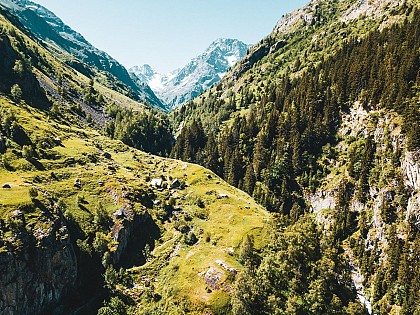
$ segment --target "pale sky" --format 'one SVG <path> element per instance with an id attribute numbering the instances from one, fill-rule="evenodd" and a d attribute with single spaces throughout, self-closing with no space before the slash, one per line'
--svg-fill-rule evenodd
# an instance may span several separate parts
<path id="1" fill-rule="evenodd" d="M 161 72 L 167 72 L 183 66 L 196 56 L 200 54 L 215 40 L 221 37 L 238 39 L 248 44 L 254 44 L 269 34 L 283 14 L 290 12 L 306 4 L 310 0 L 296 0 L 290 1 L 274 0 L 119 0 L 32 0 L 46 7 L 57 15 L 67 24 L 82 35 L 96 47 L 108 53 L 128 68 L 135 65 L 149 64 L 155 69 Z"/>

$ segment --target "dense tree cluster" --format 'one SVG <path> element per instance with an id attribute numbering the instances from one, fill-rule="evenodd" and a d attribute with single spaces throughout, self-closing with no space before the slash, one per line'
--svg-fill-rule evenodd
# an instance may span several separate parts
<path id="1" fill-rule="evenodd" d="M 29 45 L 19 33 L 12 27 L 0 26 L 0 51 L 2 51 L 2 58 L 0 61 L 0 92 L 10 95 L 13 100 L 18 103 L 22 100 L 33 106 L 40 108 L 45 108 L 50 105 L 44 91 L 41 87 L 32 70 L 33 66 L 38 67 L 41 71 L 45 70 L 50 71 L 44 59 L 35 46 Z M 0 13 L 4 14 L 6 17 L 10 18 L 9 14 L 0 9 Z"/>
<path id="2" fill-rule="evenodd" d="M 83 93 L 83 99 L 85 103 L 92 106 L 99 105 L 103 105 L 104 101 L 103 95 L 94 89 L 94 81 L 91 79 L 86 87 L 84 88 Z"/>
<path id="3" fill-rule="evenodd" d="M 301 187 L 314 188 L 318 179 L 324 177 L 326 170 L 316 161 L 327 145 L 335 144 L 337 128 L 340 124 L 341 113 L 348 110 L 350 104 L 359 101 L 366 108 L 381 107 L 394 110 L 404 118 L 404 128 L 411 148 L 417 148 L 420 136 L 418 124 L 420 112 L 418 100 L 420 80 L 419 65 L 419 37 L 420 13 L 415 11 L 413 20 L 380 32 L 374 31 L 364 39 L 352 38 L 332 57 L 315 66 L 311 66 L 301 75 L 295 78 L 284 76 L 278 79 L 277 83 L 269 82 L 264 86 L 259 104 L 254 104 L 256 98 L 249 90 L 241 92 L 240 100 L 241 106 L 249 107 L 249 115 L 237 116 L 220 131 L 217 119 L 203 126 L 197 118 L 191 124 L 184 127 L 172 152 L 173 157 L 192 161 L 203 165 L 212 169 L 230 183 L 245 190 L 272 211 L 289 213 L 295 203 L 300 205 Z M 369 164 L 362 164 L 362 169 L 353 169 L 361 178 L 361 193 L 366 192 L 366 182 Z M 198 111 L 197 104 L 191 104 L 177 114 L 175 119 L 194 111 Z M 220 100 L 215 104 L 222 103 L 222 112 L 230 113 L 233 107 Z M 367 159 L 371 158 L 373 147 L 368 141 L 365 154 Z M 215 106 L 213 95 L 209 95 L 209 106 Z M 190 141 L 197 136 L 200 141 Z M 202 107 L 208 106 L 204 100 Z M 236 104 L 231 100 L 228 104 Z"/>
<path id="4" fill-rule="evenodd" d="M 143 151 L 164 156 L 168 155 L 171 151 L 173 142 L 172 134 L 168 120 L 163 114 L 159 114 L 155 111 L 136 111 L 125 109 L 115 105 L 111 104 L 106 107 L 107 114 L 113 119 L 104 128 L 106 134 L 112 138 L 120 140 L 126 144 Z"/>
<path id="5" fill-rule="evenodd" d="M 368 314 L 363 306 L 356 300 L 348 270 L 343 261 L 340 254 L 330 239 L 319 232 L 314 221 L 307 215 L 300 218 L 295 224 L 289 225 L 280 218 L 273 222 L 272 237 L 270 245 L 263 254 L 261 260 L 256 259 L 251 247 L 244 268 L 237 277 L 235 289 L 232 300 L 232 308 L 233 314 L 259 314 L 291 314 Z"/>
<path id="6" fill-rule="evenodd" d="M 345 175 L 336 186 L 336 206 L 330 218 L 332 223 L 328 237 L 320 235 L 310 221 L 303 195 L 320 187 L 319 183 L 333 168 L 328 164 L 338 158 L 334 147 L 340 139 L 337 133 L 343 115 L 357 101 L 366 110 L 385 109 L 398 114 L 402 119 L 402 130 L 405 135 L 407 150 L 420 149 L 420 53 L 420 11 L 414 10 L 404 22 L 381 31 L 373 31 L 363 38 L 348 38 L 340 50 L 315 65 L 310 63 L 298 76 L 286 74 L 260 82 L 257 89 L 242 88 L 237 95 L 223 98 L 215 88 L 199 102 L 189 104 L 174 114 L 174 122 L 186 121 L 172 152 L 172 156 L 200 164 L 213 170 L 230 183 L 246 191 L 271 211 L 286 215 L 287 224 L 273 227 L 274 235 L 270 245 L 260 257 L 252 255 L 243 260 L 245 268 L 238 276 L 232 306 L 234 314 L 366 314 L 359 302 L 353 299 L 354 293 L 344 261 L 342 248 L 350 246 L 365 278 L 364 286 L 372 290 L 372 306 L 376 314 L 387 314 L 397 309 L 400 314 L 415 314 L 419 311 L 419 227 L 414 218 L 406 219 L 405 212 L 410 192 L 406 191 L 400 172 L 401 149 L 398 142 L 391 145 L 390 130 L 384 129 L 384 143 L 378 143 L 372 136 L 359 135 L 347 141 L 349 145 L 345 152 Z M 379 210 L 385 229 L 385 241 L 372 240 L 372 214 L 367 211 L 373 202 L 370 189 L 372 185 L 387 187 L 387 192 L 381 198 Z M 351 211 L 350 205 L 355 198 L 367 207 L 359 212 Z M 399 228 L 408 224 L 407 237 L 398 235 Z M 248 111 L 245 115 L 238 114 L 237 106 Z"/>

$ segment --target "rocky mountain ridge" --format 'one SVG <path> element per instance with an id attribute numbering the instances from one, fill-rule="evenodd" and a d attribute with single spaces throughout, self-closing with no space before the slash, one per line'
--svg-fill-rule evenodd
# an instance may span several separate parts
<path id="1" fill-rule="evenodd" d="M 98 49 L 88 42 L 82 35 L 71 28 L 52 12 L 46 8 L 38 4 L 28 0 L 1 0 L 0 4 L 16 15 L 22 24 L 26 26 L 37 38 L 51 45 L 60 51 L 65 52 L 64 56 L 59 53 L 66 62 L 77 70 L 89 76 L 95 75 L 85 66 L 93 67 L 103 72 L 111 75 L 115 78 L 110 80 L 118 80 L 119 82 L 112 83 L 116 85 L 124 85 L 130 89 L 127 93 L 133 98 L 159 108 L 163 107 L 160 101 L 146 84 L 138 85 L 133 82 L 124 66 L 105 52 Z M 69 56 L 73 56 L 77 60 L 73 60 Z"/>

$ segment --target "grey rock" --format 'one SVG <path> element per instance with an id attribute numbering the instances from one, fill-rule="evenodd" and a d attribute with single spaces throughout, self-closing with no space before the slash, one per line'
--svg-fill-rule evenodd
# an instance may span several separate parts
<path id="1" fill-rule="evenodd" d="M 19 237 L 23 242 L 19 255 L 12 252 L 7 251 L 0 253 L 0 314 L 8 315 L 21 314 L 40 314 L 44 313 L 45 309 L 61 301 L 76 284 L 78 270 L 77 269 L 77 262 L 73 247 L 68 236 L 63 229 L 64 223 L 60 217 L 57 217 L 48 223 L 49 225 L 41 231 L 33 231 L 33 235 L 38 240 L 42 241 L 42 246 L 38 246 L 32 242 L 32 237 L 25 238 Z"/>
<path id="2" fill-rule="evenodd" d="M 156 179 L 152 179 L 150 183 L 150 185 L 157 188 L 161 188 L 163 184 L 163 180 L 160 178 L 154 178 Z"/>
<path id="3" fill-rule="evenodd" d="M 120 219 L 128 219 L 132 217 L 133 215 L 132 211 L 131 211 L 125 207 L 121 207 L 121 208 L 114 212 L 113 215 L 115 218 Z"/>
<path id="4" fill-rule="evenodd" d="M 23 215 L 23 214 L 20 210 L 16 210 L 12 212 L 12 215 L 16 217 L 22 217 Z"/>
<path id="5" fill-rule="evenodd" d="M 82 186 L 81 180 L 80 178 L 76 178 L 74 183 L 74 187 L 79 188 L 83 187 Z"/>
<path id="6" fill-rule="evenodd" d="M 204 276 L 204 280 L 207 286 L 210 288 L 214 290 L 219 290 L 220 286 L 219 284 L 223 276 L 223 273 L 219 270 L 213 267 L 210 267 Z"/>

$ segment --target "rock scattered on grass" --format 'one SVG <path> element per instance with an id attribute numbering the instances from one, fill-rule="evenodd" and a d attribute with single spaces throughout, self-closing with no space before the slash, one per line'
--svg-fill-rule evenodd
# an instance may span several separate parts
<path id="1" fill-rule="evenodd" d="M 76 178 L 74 183 L 74 187 L 78 188 L 82 188 L 80 187 L 82 186 L 80 178 Z"/>
<path id="2" fill-rule="evenodd" d="M 151 180 L 150 185 L 157 188 L 161 188 L 163 183 L 163 180 L 160 178 L 155 178 Z"/>
<path id="3" fill-rule="evenodd" d="M 208 271 L 206 272 L 204 276 L 204 280 L 207 286 L 213 290 L 219 290 L 219 284 L 222 278 L 223 274 L 221 271 L 213 267 L 210 267 Z"/>
<path id="4" fill-rule="evenodd" d="M 216 264 L 217 264 L 227 271 L 229 271 L 236 274 L 237 272 L 238 274 L 238 270 L 236 268 L 230 267 L 225 263 L 221 260 L 216 260 Z"/>

